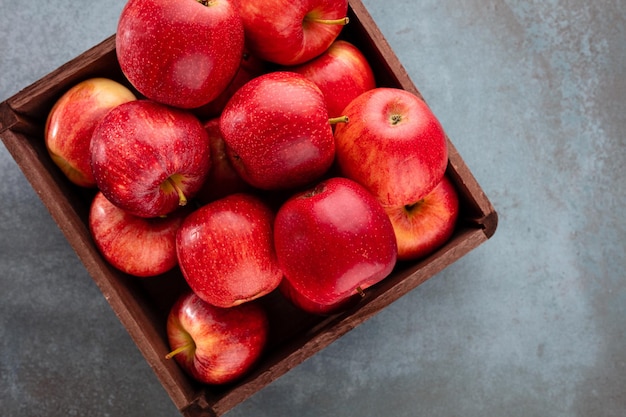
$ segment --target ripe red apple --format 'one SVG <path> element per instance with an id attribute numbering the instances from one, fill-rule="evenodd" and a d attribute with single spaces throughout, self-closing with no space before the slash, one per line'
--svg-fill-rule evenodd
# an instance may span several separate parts
<path id="1" fill-rule="evenodd" d="M 240 11 L 245 30 L 247 44 L 253 54 L 264 60 L 283 65 L 295 65 L 303 63 L 319 55 L 326 50 L 337 37 L 348 20 L 347 16 L 348 0 L 307 0 L 295 2 L 288 0 L 266 0 L 261 2 L 254 0 L 240 0 Z"/>
<path id="2" fill-rule="evenodd" d="M 336 125 L 335 131 L 337 164 L 342 174 L 362 184 L 386 206 L 403 206 L 415 203 L 425 197 L 442 179 L 447 166 L 447 140 L 443 129 L 438 120 L 424 101 L 416 95 L 401 89 L 380 87 L 365 92 L 351 102 L 344 110 L 349 122 Z"/>
<path id="3" fill-rule="evenodd" d="M 188 216 L 178 232 L 176 244 L 179 263 L 182 273 L 192 290 L 205 301 L 219 307 L 228 308 L 253 300 L 271 292 L 277 288 L 282 278 L 282 274 L 276 259 L 272 231 L 274 212 L 258 198 L 247 194 L 240 193 L 230 195 L 201 207 Z"/>
<path id="4" fill-rule="evenodd" d="M 261 355 L 267 342 L 269 325 L 266 313 L 259 305 L 252 303 L 226 309 L 213 306 L 199 298 L 196 294 L 191 292 L 181 295 L 171 309 L 167 321 L 167 335 L 172 352 L 165 356 L 169 359 L 174 358 L 184 371 L 198 381 L 207 384 L 223 384 L 235 381 L 251 370 Z"/>
<path id="5" fill-rule="evenodd" d="M 281 206 L 276 216 L 274 228 L 274 238 L 278 262 L 293 290 L 309 301 L 324 306 L 337 305 L 387 277 L 395 265 L 397 254 L 396 240 L 390 220 L 377 200 L 364 188 L 354 181 L 344 178 L 335 177 L 321 182 L 313 188 L 294 195 Z"/>
<path id="6" fill-rule="evenodd" d="M 117 56 L 121 69 L 131 83 L 147 98 L 173 106 L 185 108 L 193 108 L 201 106 L 216 98 L 229 84 L 239 67 L 244 45 L 244 34 L 242 22 L 236 4 L 233 0 L 129 0 L 122 11 L 117 25 L 116 44 Z"/>
<path id="7" fill-rule="evenodd" d="M 142 217 L 155 217 L 165 215 L 173 211 L 180 205 L 184 205 L 201 187 L 209 170 L 210 158 L 209 141 L 207 133 L 197 118 L 189 112 L 147 100 L 135 100 L 118 106 L 109 112 L 94 131 L 91 143 L 92 169 L 98 187 L 111 202 L 132 214 Z"/>
<path id="8" fill-rule="evenodd" d="M 111 203 L 102 193 L 98 192 L 92 202 L 89 215 L 89 226 L 91 234 L 97 247 L 105 259 L 116 268 L 128 274 L 139 277 L 152 277 L 166 272 L 177 266 L 176 245 L 176 234 L 188 210 L 182 208 L 165 217 L 148 219 L 135 216 L 130 214 Z"/>
<path id="9" fill-rule="evenodd" d="M 77 185 L 90 188 L 96 186 L 91 169 L 91 159 L 89 148 L 92 134 L 96 126 L 110 110 L 120 104 L 136 99 L 135 95 L 125 86 L 111 79 L 97 77 L 82 81 L 67 90 L 55 103 L 47 117 L 44 133 L 44 138 L 47 149 L 52 159 L 70 181 Z"/>
<path id="10" fill-rule="evenodd" d="M 196 197 L 202 204 L 205 204 L 231 194 L 251 191 L 252 187 L 247 182 L 242 179 L 234 168 L 226 152 L 226 147 L 223 138 L 219 129 L 219 118 L 214 118 L 204 123 L 204 127 L 209 137 L 210 145 L 210 156 L 211 158 L 210 169 L 206 179 Z"/>
<path id="11" fill-rule="evenodd" d="M 289 70 L 302 74 L 316 84 L 324 94 L 330 117 L 338 117 L 343 115 L 343 110 L 350 102 L 363 93 L 376 87 L 375 77 L 372 68 L 363 53 L 354 45 L 344 40 L 337 40 L 323 54 L 312 60 L 299 66 L 289 68 Z"/>
<path id="12" fill-rule="evenodd" d="M 292 72 L 278 71 L 265 74 L 255 78 L 239 89 L 228 102 L 220 118 L 220 129 L 227 147 L 227 152 L 235 168 L 241 177 L 255 187 L 268 190 L 293 188 L 313 182 L 326 172 L 333 162 L 335 150 L 335 145 L 328 113 L 322 92 L 314 83 L 303 76 Z"/>
<path id="13" fill-rule="evenodd" d="M 430 254 L 443 245 L 452 235 L 454 231 L 459 212 L 459 200 L 457 192 L 449 178 L 445 175 L 442 180 L 429 194 L 419 201 L 413 204 L 405 206 L 386 206 L 385 210 L 389 216 L 395 231 L 398 248 L 398 260 L 410 260 L 422 258 Z"/>

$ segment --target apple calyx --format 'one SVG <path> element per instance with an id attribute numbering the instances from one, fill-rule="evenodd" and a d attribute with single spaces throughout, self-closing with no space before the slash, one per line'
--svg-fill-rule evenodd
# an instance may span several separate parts
<path id="1" fill-rule="evenodd" d="M 205 6 L 209 7 L 214 5 L 217 1 L 215 0 L 195 0 L 199 3 Z"/>
<path id="2" fill-rule="evenodd" d="M 188 201 L 182 189 L 178 185 L 176 180 L 175 175 L 174 175 L 167 178 L 166 181 L 177 193 L 179 198 L 179 204 L 180 206 L 184 206 L 186 205 Z"/>
<path id="3" fill-rule="evenodd" d="M 195 343 L 191 340 L 189 341 L 183 345 L 165 355 L 165 359 L 171 359 L 178 354 L 190 349 L 194 349 L 195 347 Z"/>
<path id="4" fill-rule="evenodd" d="M 344 115 L 345 116 L 334 117 L 329 119 L 329 123 L 332 125 L 334 125 L 340 123 L 347 123 L 349 122 L 349 118 L 348 117 Z"/>
<path id="5" fill-rule="evenodd" d="M 345 17 L 337 19 L 323 19 L 312 17 L 310 14 L 305 16 L 304 20 L 305 22 L 316 23 L 334 25 L 347 25 L 349 22 L 349 17 Z"/>
<path id="6" fill-rule="evenodd" d="M 413 212 L 414 210 L 424 203 L 425 199 L 423 197 L 422 199 L 414 203 L 408 204 L 404 206 L 405 211 L 409 213 Z"/>

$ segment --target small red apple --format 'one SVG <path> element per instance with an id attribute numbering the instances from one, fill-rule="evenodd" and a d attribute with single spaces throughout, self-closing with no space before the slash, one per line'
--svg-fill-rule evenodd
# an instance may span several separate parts
<path id="1" fill-rule="evenodd" d="M 214 99 L 228 86 L 239 67 L 244 45 L 244 32 L 236 1 L 231 0 L 129 0 L 123 9 L 118 22 L 116 38 L 116 52 L 121 69 L 131 83 L 147 98 L 173 106 L 185 108 L 195 108 L 203 105 Z"/>
<path id="2" fill-rule="evenodd" d="M 195 197 L 203 204 L 205 204 L 231 194 L 251 191 L 252 187 L 238 175 L 227 155 L 226 148 L 223 138 L 219 129 L 219 118 L 214 118 L 204 123 L 204 127 L 209 137 L 210 145 L 210 154 L 211 160 L 209 173 L 202 187 Z"/>
<path id="3" fill-rule="evenodd" d="M 457 192 L 449 178 L 445 175 L 441 182 L 426 196 L 416 203 L 405 206 L 388 206 L 384 207 L 391 220 L 396 236 L 398 248 L 398 260 L 411 260 L 425 257 L 443 245 L 453 234 L 459 213 L 459 200 Z"/>
<path id="4" fill-rule="evenodd" d="M 372 68 L 363 53 L 354 45 L 344 40 L 337 40 L 321 55 L 302 65 L 288 68 L 288 70 L 300 73 L 315 83 L 323 93 L 326 101 L 330 117 L 338 117 L 343 115 L 343 111 L 350 102 L 363 93 L 376 87 L 375 77 Z"/>
<path id="5" fill-rule="evenodd" d="M 135 95 L 125 86 L 111 79 L 98 77 L 88 79 L 80 82 L 69 89 L 56 101 L 47 118 L 44 131 L 44 138 L 47 149 L 52 159 L 70 181 L 79 186 L 91 188 L 96 186 L 91 169 L 91 158 L 89 150 L 92 133 L 97 125 L 111 109 L 120 104 L 136 99 Z"/>
<path id="6" fill-rule="evenodd" d="M 224 384 L 232 382 L 249 372 L 259 359 L 267 342 L 269 325 L 266 313 L 259 305 L 252 303 L 226 309 L 210 305 L 193 293 L 185 293 L 179 297 L 171 309 L 167 321 L 167 335 L 172 352 L 165 356 L 169 359 L 174 358 L 184 371 L 197 381 L 208 384 Z"/>
<path id="7" fill-rule="evenodd" d="M 255 187 L 268 190 L 292 188 L 312 183 L 324 174 L 333 163 L 335 146 L 332 130 L 323 94 L 315 84 L 301 75 L 292 72 L 278 71 L 265 74 L 257 77 L 240 88 L 229 101 L 224 109 L 220 118 L 220 129 L 233 165 L 241 177 Z"/>
<path id="8" fill-rule="evenodd" d="M 337 37 L 348 20 L 347 16 L 348 0 L 307 0 L 295 2 L 288 0 L 266 0 L 261 2 L 256 0 L 240 0 L 240 11 L 245 30 L 247 43 L 252 53 L 264 60 L 283 65 L 295 65 L 303 63 L 319 55 L 326 50 Z"/>
<path id="9" fill-rule="evenodd" d="M 109 112 L 94 131 L 91 143 L 92 170 L 98 187 L 111 202 L 134 215 L 142 217 L 156 217 L 168 214 L 187 202 L 201 187 L 209 170 L 210 152 L 208 135 L 199 120 L 189 112 L 147 100 L 135 100 L 118 106 Z"/>
<path id="10" fill-rule="evenodd" d="M 343 110 L 350 122 L 338 124 L 335 129 L 337 165 L 342 174 L 362 184 L 386 206 L 403 206 L 415 203 L 425 197 L 443 178 L 447 165 L 447 138 L 441 125 L 426 103 L 418 96 L 402 89 L 379 87 L 361 94 Z"/>
<path id="11" fill-rule="evenodd" d="M 253 300 L 271 292 L 277 288 L 282 278 L 282 272 L 278 266 L 273 240 L 272 230 L 275 213 L 260 199 L 251 195 L 240 193 L 230 195 L 201 207 L 188 216 L 178 232 L 176 244 L 180 268 L 191 289 L 203 300 L 218 307 L 228 308 Z"/>
<path id="12" fill-rule="evenodd" d="M 89 215 L 89 226 L 91 234 L 98 249 L 105 259 L 116 268 L 128 274 L 139 277 L 150 277 L 165 273 L 177 265 L 176 246 L 176 234 L 188 210 L 181 209 L 165 217 L 148 219 L 134 216 L 119 208 L 106 199 L 102 193 L 98 192 L 92 202 Z"/>
<path id="13" fill-rule="evenodd" d="M 276 216 L 274 228 L 274 240 L 279 264 L 292 289 L 310 302 L 323 306 L 338 305 L 387 277 L 395 265 L 397 254 L 396 240 L 390 220 L 377 200 L 364 188 L 352 180 L 335 177 L 321 182 L 313 188 L 294 195 L 281 206 Z"/>

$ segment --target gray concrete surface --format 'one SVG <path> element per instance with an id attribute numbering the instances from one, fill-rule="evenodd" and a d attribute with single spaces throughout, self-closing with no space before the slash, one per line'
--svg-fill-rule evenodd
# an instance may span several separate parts
<path id="1" fill-rule="evenodd" d="M 263 416 L 601 417 L 626 417 L 626 233 L 624 209 L 626 198 L 626 5 L 623 0 L 514 1 L 488 0 L 365 0 L 365 4 L 501 215 L 499 230 L 487 243 L 230 412 L 228 417 Z M 177 416 L 177 410 L 4 147 L 0 147 L 0 413 L 4 416 Z M 63 0 L 30 3 L 0 0 L 0 101 L 112 34 L 124 2 L 119 0 L 85 3 Z"/>

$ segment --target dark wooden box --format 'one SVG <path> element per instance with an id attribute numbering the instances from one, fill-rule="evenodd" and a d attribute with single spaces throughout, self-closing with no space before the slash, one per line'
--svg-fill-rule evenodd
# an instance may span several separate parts
<path id="1" fill-rule="evenodd" d="M 492 236 L 497 226 L 497 214 L 450 140 L 448 173 L 461 195 L 462 211 L 456 232 L 449 242 L 434 254 L 419 262 L 399 263 L 391 276 L 368 290 L 365 298 L 351 310 L 329 317 L 312 316 L 298 311 L 277 294 L 271 294 L 263 299 L 273 324 L 270 344 L 260 363 L 251 374 L 236 384 L 222 387 L 210 387 L 195 382 L 185 375 L 173 360 L 164 359 L 169 350 L 165 332 L 165 318 L 176 297 L 186 288 L 179 270 L 154 278 L 141 280 L 122 274 L 104 260 L 93 243 L 87 225 L 87 214 L 93 192 L 76 187 L 67 180 L 48 156 L 43 139 L 43 129 L 46 117 L 54 102 L 71 86 L 84 79 L 95 76 L 109 77 L 127 84 L 116 60 L 114 35 L 97 45 L 0 104 L 0 135 L 5 145 L 59 226 L 176 405 L 184 416 L 217 416 L 221 415 L 340 337 L 472 250 Z M 364 53 L 373 67 L 379 86 L 399 87 L 419 95 L 418 91 L 360 0 L 350 0 L 349 22 L 341 36 L 357 45 Z"/>

